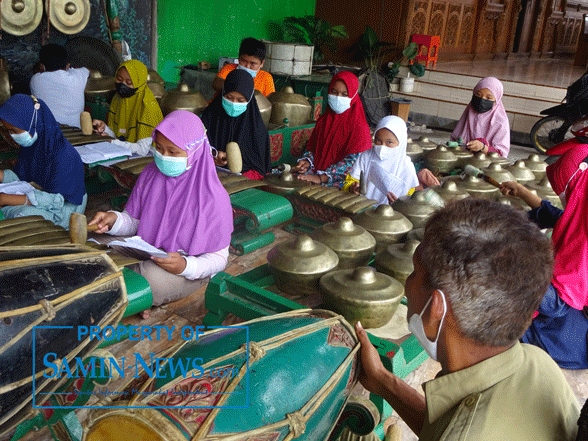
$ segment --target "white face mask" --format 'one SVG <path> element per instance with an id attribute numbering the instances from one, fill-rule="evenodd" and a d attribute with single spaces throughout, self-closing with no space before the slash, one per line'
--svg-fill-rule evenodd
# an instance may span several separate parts
<path id="1" fill-rule="evenodd" d="M 440 334 L 447 311 L 447 306 L 445 296 L 442 291 L 438 290 L 443 300 L 444 310 L 435 341 L 430 341 L 425 333 L 424 326 L 422 320 L 422 316 L 431 302 L 433 297 L 430 297 L 420 314 L 413 314 L 408 321 L 408 328 L 410 331 L 416 338 L 427 353 L 433 360 L 437 361 L 437 345 Z"/>
<path id="2" fill-rule="evenodd" d="M 393 156 L 393 152 L 392 149 L 383 145 L 374 145 L 373 148 L 380 160 L 384 160 L 389 159 Z"/>
<path id="3" fill-rule="evenodd" d="M 328 96 L 328 103 L 330 107 L 335 113 L 340 114 L 344 112 L 349 109 L 351 104 L 352 98 L 348 97 L 338 96 L 330 94 Z"/>

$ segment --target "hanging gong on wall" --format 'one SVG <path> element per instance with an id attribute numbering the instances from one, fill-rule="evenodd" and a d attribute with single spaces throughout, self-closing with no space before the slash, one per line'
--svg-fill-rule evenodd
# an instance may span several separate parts
<path id="1" fill-rule="evenodd" d="M 42 0 L 5 0 L 1 2 L 1 27 L 3 31 L 16 36 L 21 36 L 29 34 L 36 29 L 40 22 L 43 14 L 43 7 Z"/>
<path id="2" fill-rule="evenodd" d="M 89 22 L 91 9 L 89 0 L 45 0 L 45 6 L 51 23 L 56 29 L 65 34 L 76 34 L 83 30 Z"/>

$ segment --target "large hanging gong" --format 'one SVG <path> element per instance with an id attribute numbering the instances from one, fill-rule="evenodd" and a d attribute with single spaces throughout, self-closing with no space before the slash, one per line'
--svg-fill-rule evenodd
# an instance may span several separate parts
<path id="1" fill-rule="evenodd" d="M 41 0 L 5 0 L 1 2 L 1 24 L 2 30 L 16 36 L 26 35 L 32 32 L 40 23 L 43 13 L 43 5 Z"/>
<path id="2" fill-rule="evenodd" d="M 45 3 L 51 23 L 56 29 L 65 34 L 77 34 L 85 28 L 90 18 L 90 5 L 89 0 L 46 0 Z"/>

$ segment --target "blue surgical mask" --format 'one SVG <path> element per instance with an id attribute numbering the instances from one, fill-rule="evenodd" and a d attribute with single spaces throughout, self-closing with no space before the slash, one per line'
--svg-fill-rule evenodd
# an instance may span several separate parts
<path id="1" fill-rule="evenodd" d="M 246 111 L 248 103 L 236 103 L 229 100 L 222 96 L 222 105 L 225 111 L 229 116 L 234 117 L 238 117 Z"/>
<path id="2" fill-rule="evenodd" d="M 165 156 L 158 152 L 157 150 L 153 149 L 155 163 L 159 170 L 165 175 L 171 177 L 176 177 L 184 173 L 187 169 L 187 157 L 175 157 Z"/>
<path id="3" fill-rule="evenodd" d="M 34 136 L 31 136 L 29 132 L 25 131 L 24 132 L 16 134 L 11 134 L 12 137 L 14 141 L 18 144 L 23 147 L 28 147 L 32 146 L 37 139 L 37 133 L 35 132 Z"/>
<path id="4" fill-rule="evenodd" d="M 344 112 L 350 108 L 352 98 L 348 97 L 338 96 L 330 94 L 328 96 L 328 103 L 330 107 L 335 113 L 340 114 Z"/>
<path id="5" fill-rule="evenodd" d="M 239 64 L 237 67 L 237 69 L 245 70 L 247 72 L 254 78 L 255 78 L 258 72 L 257 70 L 254 70 L 246 67 Z"/>
<path id="6" fill-rule="evenodd" d="M 415 337 L 427 353 L 433 360 L 437 361 L 437 347 L 440 334 L 447 311 L 447 306 L 445 296 L 442 291 L 438 290 L 443 300 L 444 310 L 443 316 L 442 316 L 435 341 L 429 340 L 425 333 L 422 320 L 422 316 L 431 302 L 433 297 L 430 297 L 420 314 L 413 314 L 408 321 L 408 329 Z"/>

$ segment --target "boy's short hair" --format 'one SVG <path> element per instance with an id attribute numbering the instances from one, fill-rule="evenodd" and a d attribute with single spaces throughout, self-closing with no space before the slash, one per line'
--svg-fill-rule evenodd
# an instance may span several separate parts
<path id="1" fill-rule="evenodd" d="M 247 55 L 257 57 L 262 62 L 264 61 L 266 54 L 266 47 L 264 43 L 260 40 L 250 37 L 249 37 L 242 40 L 239 51 L 239 55 Z"/>
<path id="2" fill-rule="evenodd" d="M 62 46 L 55 44 L 47 44 L 41 48 L 39 55 L 40 61 L 44 66 L 47 71 L 56 71 L 61 69 L 65 69 L 67 65 L 67 53 L 66 49 Z"/>
<path id="3" fill-rule="evenodd" d="M 519 339 L 530 325 L 533 313 L 537 308 L 547 290 L 552 274 L 553 257 L 550 239 L 540 231 L 536 225 L 528 220 L 525 213 L 500 203 L 487 200 L 468 198 L 452 202 L 433 214 L 426 226 L 420 254 L 427 276 L 429 288 L 442 290 L 447 296 L 462 335 L 479 344 L 490 347 L 507 346 Z"/>

